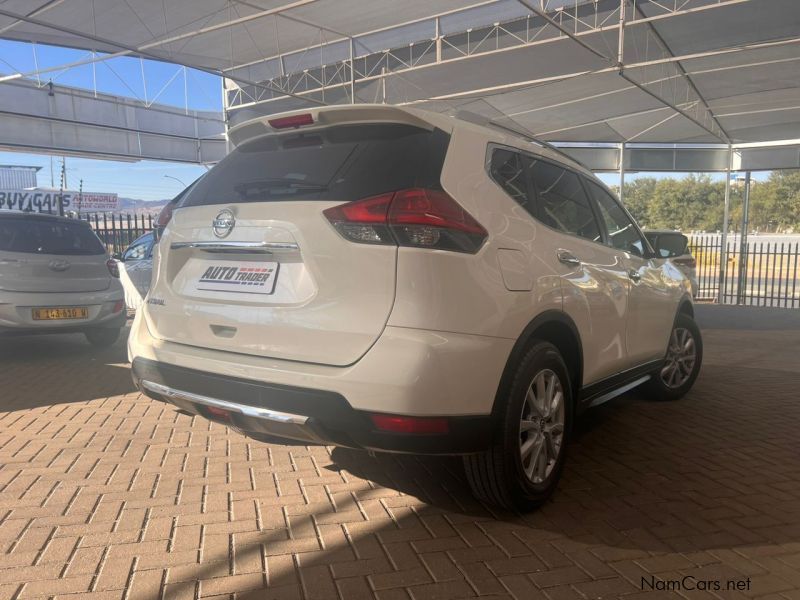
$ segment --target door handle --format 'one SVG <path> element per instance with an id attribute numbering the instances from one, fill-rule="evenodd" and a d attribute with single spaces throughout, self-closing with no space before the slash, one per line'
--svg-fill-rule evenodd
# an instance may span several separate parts
<path id="1" fill-rule="evenodd" d="M 628 272 L 629 279 L 630 278 L 633 282 L 638 283 L 641 279 L 641 277 L 640 273 L 632 269 Z"/>
<path id="2" fill-rule="evenodd" d="M 572 266 L 579 266 L 582 262 L 570 252 L 566 250 L 561 249 L 557 251 L 557 257 L 559 261 L 564 264 Z"/>

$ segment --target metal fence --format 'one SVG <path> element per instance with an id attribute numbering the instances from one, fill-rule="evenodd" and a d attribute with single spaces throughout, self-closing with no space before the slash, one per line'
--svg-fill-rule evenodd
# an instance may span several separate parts
<path id="1" fill-rule="evenodd" d="M 153 229 L 153 216 L 149 214 L 120 214 L 97 213 L 93 214 L 81 214 L 78 218 L 88 222 L 106 246 L 110 254 L 121 253 L 137 238 Z"/>
<path id="2" fill-rule="evenodd" d="M 800 308 L 800 285 L 797 278 L 800 273 L 800 241 L 767 242 L 761 241 L 749 241 L 743 252 L 738 241 L 727 242 L 727 259 L 725 268 L 721 270 L 722 250 L 721 236 L 691 236 L 690 249 L 697 262 L 698 300 L 721 301 L 728 304 L 790 308 Z"/>

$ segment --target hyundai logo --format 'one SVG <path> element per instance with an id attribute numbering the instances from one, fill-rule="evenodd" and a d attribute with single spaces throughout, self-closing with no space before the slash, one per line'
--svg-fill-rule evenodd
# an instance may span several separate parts
<path id="1" fill-rule="evenodd" d="M 227 208 L 218 213 L 212 222 L 212 229 L 215 236 L 219 238 L 227 237 L 233 229 L 235 225 L 235 218 L 233 212 Z"/>
<path id="2" fill-rule="evenodd" d="M 52 271 L 61 272 L 65 271 L 69 269 L 71 265 L 69 261 L 65 260 L 56 259 L 49 262 L 48 266 Z"/>

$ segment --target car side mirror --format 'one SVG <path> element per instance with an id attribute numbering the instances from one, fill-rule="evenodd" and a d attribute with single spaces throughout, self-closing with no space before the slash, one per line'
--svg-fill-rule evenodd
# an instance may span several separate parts
<path id="1" fill-rule="evenodd" d="M 112 254 L 111 257 L 112 258 L 120 262 L 124 262 L 124 259 L 122 253 L 117 252 L 117 253 Z"/>
<path id="2" fill-rule="evenodd" d="M 686 251 L 688 240 L 685 236 L 666 235 L 662 235 L 657 238 L 655 246 L 655 250 L 657 258 L 672 258 L 683 255 Z"/>

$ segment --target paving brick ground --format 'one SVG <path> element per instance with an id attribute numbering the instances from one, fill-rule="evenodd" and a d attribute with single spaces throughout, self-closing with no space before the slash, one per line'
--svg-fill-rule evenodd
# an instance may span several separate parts
<path id="1" fill-rule="evenodd" d="M 692 576 L 685 582 L 720 581 L 723 591 L 683 591 L 685 598 L 800 598 L 800 330 L 748 331 L 706 330 L 707 363 L 691 395 L 679 403 L 652 403 L 631 394 L 597 409 L 580 422 L 562 484 L 553 501 L 527 517 L 490 510 L 471 500 L 457 460 L 367 455 L 349 450 L 263 444 L 140 396 L 132 387 L 122 343 L 106 353 L 93 350 L 77 336 L 0 341 L 0 598 L 141 599 L 227 598 L 250 599 L 389 599 L 480 598 L 552 599 L 618 597 L 653 599 L 678 596 L 675 592 L 642 591 L 642 580 L 661 582 Z M 748 585 L 749 590 L 725 591 L 728 580 Z"/>

